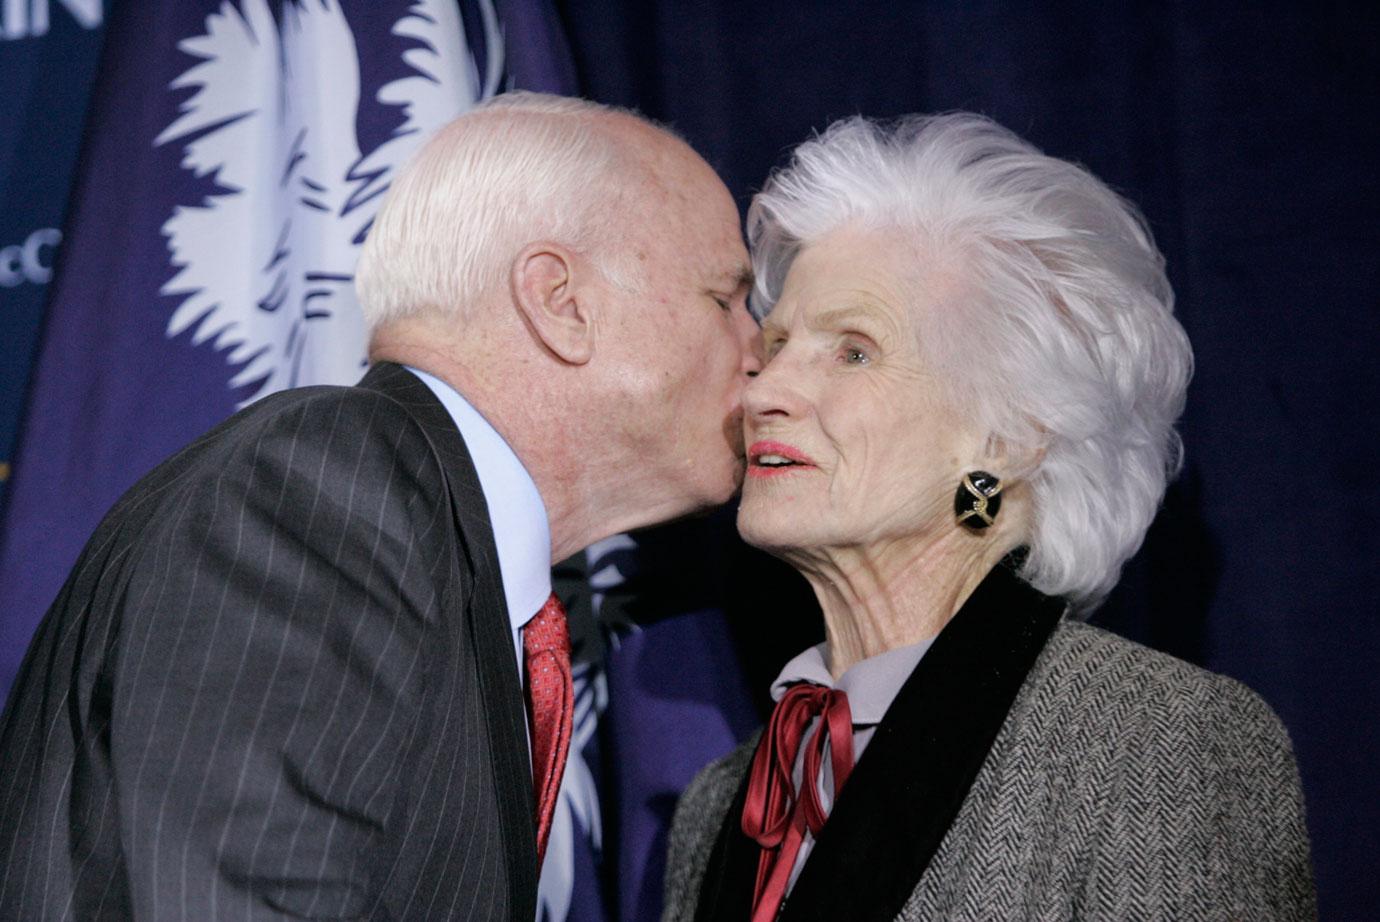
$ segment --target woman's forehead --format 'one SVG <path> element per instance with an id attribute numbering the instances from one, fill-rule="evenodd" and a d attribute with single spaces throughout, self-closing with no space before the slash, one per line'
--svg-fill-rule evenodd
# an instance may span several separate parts
<path id="1" fill-rule="evenodd" d="M 815 247 L 811 253 L 804 254 L 792 265 L 776 303 L 763 322 L 763 330 L 796 326 L 830 329 L 859 323 L 880 324 L 890 327 L 910 326 L 909 312 L 915 307 L 916 292 L 906 268 L 884 254 L 875 252 L 856 256 L 844 250 L 830 252 Z"/>
<path id="2" fill-rule="evenodd" d="M 902 325 L 913 326 L 927 309 L 941 307 L 972 292 L 973 280 L 962 272 L 963 259 L 951 250 L 916 241 L 914 234 L 899 228 L 845 229 L 825 235 L 801 250 L 790 266 L 774 309 L 792 312 L 804 308 L 809 315 L 847 308 L 870 309 Z"/>

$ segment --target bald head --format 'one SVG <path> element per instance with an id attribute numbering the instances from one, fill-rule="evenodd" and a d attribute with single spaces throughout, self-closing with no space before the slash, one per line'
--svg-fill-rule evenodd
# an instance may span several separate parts
<path id="1" fill-rule="evenodd" d="M 713 172 L 686 144 L 670 132 L 631 113 L 576 99 L 522 92 L 500 95 L 444 126 L 395 178 L 365 243 L 356 272 L 356 286 L 367 325 L 374 331 L 400 320 L 427 315 L 472 322 L 474 312 L 504 286 L 509 268 L 524 246 L 539 239 L 561 243 L 589 259 L 615 286 L 637 288 L 637 259 L 631 253 L 632 242 L 644 232 L 657 204 L 686 180 L 702 181 Z"/>
<path id="2" fill-rule="evenodd" d="M 365 245 L 356 281 L 371 332 L 370 359 L 397 362 L 430 372 L 462 395 L 503 437 L 536 483 L 550 520 L 554 560 L 598 539 L 722 502 L 732 494 L 742 470 L 739 416 L 742 385 L 756 368 L 756 327 L 745 307 L 750 275 L 738 210 L 728 190 L 707 163 L 671 133 L 628 113 L 576 100 L 520 94 L 498 98 L 440 131 L 395 180 Z"/>

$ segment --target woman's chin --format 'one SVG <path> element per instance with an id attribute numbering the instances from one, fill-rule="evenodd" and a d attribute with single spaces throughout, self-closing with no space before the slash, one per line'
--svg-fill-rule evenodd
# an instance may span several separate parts
<path id="1" fill-rule="evenodd" d="M 762 550 L 773 552 L 802 546 L 807 539 L 803 522 L 794 521 L 794 517 L 782 514 L 780 510 L 759 510 L 749 503 L 740 504 L 737 520 L 738 531 L 745 543 Z"/>

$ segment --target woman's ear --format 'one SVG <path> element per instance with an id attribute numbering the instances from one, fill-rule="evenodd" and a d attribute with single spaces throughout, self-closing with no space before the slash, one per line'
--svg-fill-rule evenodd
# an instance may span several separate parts
<path id="1" fill-rule="evenodd" d="M 550 353 L 567 364 L 583 365 L 591 359 L 594 346 L 594 325 L 589 296 L 592 290 L 588 285 L 576 284 L 585 280 L 577 275 L 590 271 L 573 252 L 560 244 L 542 242 L 530 244 L 522 250 L 512 264 L 510 282 L 515 303 L 528 327 Z"/>
<path id="2" fill-rule="evenodd" d="M 995 436 L 988 436 L 983 449 L 983 460 L 977 466 L 998 475 L 1004 480 L 1015 481 L 1028 479 L 1039 467 L 1045 455 L 1046 447 L 1043 439 L 1036 445 L 1015 444 Z"/>

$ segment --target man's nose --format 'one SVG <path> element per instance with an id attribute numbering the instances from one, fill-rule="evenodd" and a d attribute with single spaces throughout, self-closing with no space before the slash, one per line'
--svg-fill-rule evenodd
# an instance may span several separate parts
<path id="1" fill-rule="evenodd" d="M 736 319 L 740 347 L 742 354 L 742 372 L 750 378 L 756 377 L 764 366 L 764 346 L 760 328 L 749 312 L 744 309 Z"/>

